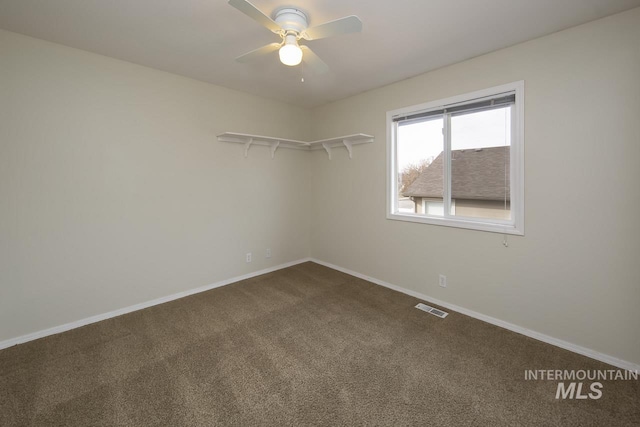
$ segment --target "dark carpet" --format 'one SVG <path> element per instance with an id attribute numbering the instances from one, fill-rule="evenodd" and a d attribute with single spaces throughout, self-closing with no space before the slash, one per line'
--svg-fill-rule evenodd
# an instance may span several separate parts
<path id="1" fill-rule="evenodd" d="M 619 426 L 640 424 L 640 389 L 638 381 L 604 381 L 600 400 L 555 399 L 557 381 L 525 381 L 525 369 L 609 369 L 613 367 L 453 312 L 445 320 L 412 308 L 419 300 L 313 263 L 307 263 L 0 351 L 0 425 L 148 426 L 217 425 L 375 425 L 500 426 L 504 425 Z"/>

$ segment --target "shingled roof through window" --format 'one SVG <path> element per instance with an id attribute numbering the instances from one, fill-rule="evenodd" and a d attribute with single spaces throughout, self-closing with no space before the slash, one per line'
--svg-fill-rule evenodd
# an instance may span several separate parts
<path id="1" fill-rule="evenodd" d="M 452 199 L 499 200 L 510 200 L 509 168 L 510 162 L 510 146 L 475 149 L 456 150 L 452 151 L 451 169 L 452 185 Z M 443 198 L 443 153 L 439 154 L 418 178 L 403 192 L 404 196 L 431 198 Z"/>

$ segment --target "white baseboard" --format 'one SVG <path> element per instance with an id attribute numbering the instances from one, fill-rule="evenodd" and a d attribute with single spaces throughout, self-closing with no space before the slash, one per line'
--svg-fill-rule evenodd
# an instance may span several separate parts
<path id="1" fill-rule="evenodd" d="M 268 273 L 312 260 L 309 257 L 297 260 L 254 272 L 224 280 L 211 284 L 148 301 L 94 316 L 39 331 L 14 338 L 8 339 L 0 342 L 0 350 L 12 346 L 63 332 L 83 326 L 153 306 L 171 301 L 195 294 L 203 292 Z"/>
<path id="2" fill-rule="evenodd" d="M 591 358 L 611 365 L 619 368 L 636 372 L 640 372 L 640 365 L 630 362 L 605 354 L 559 339 L 494 318 L 429 296 L 421 293 L 406 289 L 360 273 L 326 262 L 311 257 L 311 261 L 327 267 L 373 283 L 432 303 L 477 319 L 538 340 Z"/>

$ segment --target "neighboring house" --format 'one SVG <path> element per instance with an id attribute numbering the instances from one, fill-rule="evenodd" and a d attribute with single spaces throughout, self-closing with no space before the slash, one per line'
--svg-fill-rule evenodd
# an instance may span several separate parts
<path id="1" fill-rule="evenodd" d="M 502 219 L 510 219 L 509 146 L 477 149 L 453 150 L 451 162 L 452 214 L 460 216 Z M 415 203 L 415 214 L 443 215 L 443 153 L 440 153 L 418 178 L 402 192 L 403 196 L 410 197 Z"/>

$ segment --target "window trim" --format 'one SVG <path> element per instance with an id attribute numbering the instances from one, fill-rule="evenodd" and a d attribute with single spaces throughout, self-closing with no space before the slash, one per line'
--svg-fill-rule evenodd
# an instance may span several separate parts
<path id="1" fill-rule="evenodd" d="M 516 235 L 524 235 L 524 84 L 524 80 L 506 84 L 468 93 L 393 110 L 386 113 L 387 135 L 387 196 L 386 219 L 445 226 Z M 429 111 L 454 104 L 464 103 L 477 99 L 493 96 L 510 91 L 515 92 L 515 97 L 510 155 L 510 183 L 511 193 L 510 202 L 512 218 L 508 224 L 495 222 L 490 219 L 484 219 L 460 217 L 453 218 L 429 217 L 415 214 L 403 213 L 398 212 L 397 206 L 398 194 L 397 183 L 398 175 L 397 170 L 396 139 L 397 127 L 393 118 Z M 448 172 L 446 178 L 448 182 L 444 189 L 445 194 L 443 200 L 446 210 L 448 203 L 448 193 L 450 186 L 450 175 Z M 450 146 L 444 149 L 445 163 L 448 159 Z"/>

